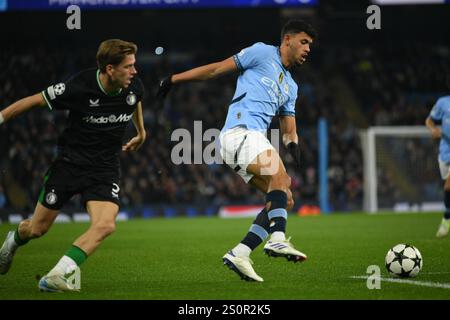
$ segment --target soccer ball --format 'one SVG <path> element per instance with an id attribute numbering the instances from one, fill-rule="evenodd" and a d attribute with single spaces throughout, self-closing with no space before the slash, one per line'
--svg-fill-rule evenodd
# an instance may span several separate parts
<path id="1" fill-rule="evenodd" d="M 423 264 L 423 260 L 421 254 L 418 249 L 411 245 L 407 244 L 398 244 L 389 250 L 385 258 L 385 265 L 389 273 L 404 278 L 417 276 L 422 268 Z"/>

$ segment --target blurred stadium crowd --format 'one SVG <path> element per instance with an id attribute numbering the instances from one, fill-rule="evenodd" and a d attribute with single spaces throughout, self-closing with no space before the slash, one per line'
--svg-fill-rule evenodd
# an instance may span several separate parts
<path id="1" fill-rule="evenodd" d="M 125 206 L 138 206 L 149 203 L 209 203 L 220 205 L 237 203 L 242 204 L 259 204 L 264 202 L 264 197 L 245 184 L 240 177 L 225 165 L 174 165 L 171 160 L 171 149 L 178 141 L 171 141 L 171 133 L 178 128 L 185 128 L 193 133 L 194 121 L 202 121 L 203 132 L 210 128 L 221 129 L 225 119 L 229 102 L 234 92 L 235 75 L 205 83 L 189 84 L 175 88 L 173 94 L 163 103 L 153 100 L 156 80 L 171 72 L 185 69 L 190 66 L 214 61 L 217 57 L 193 56 L 192 60 L 173 66 L 163 60 L 161 64 L 140 68 L 140 75 L 147 90 L 144 106 L 144 120 L 149 136 L 140 152 L 122 155 L 122 201 Z M 330 155 L 331 192 L 333 204 L 344 211 L 346 202 L 361 206 L 361 190 L 362 170 L 357 132 L 346 124 L 345 118 L 334 100 L 330 90 L 318 71 L 310 65 L 299 77 L 301 91 L 298 103 L 298 126 L 303 148 L 303 168 L 296 168 L 288 153 L 281 147 L 281 153 L 292 179 L 292 188 L 298 203 L 317 204 L 317 119 L 321 116 L 327 118 L 332 139 Z M 5 207 L 14 204 L 31 208 L 37 199 L 44 174 L 56 151 L 56 140 L 58 133 L 62 131 L 65 123 L 65 113 L 43 109 L 30 112 L 1 127 L 0 149 L 9 151 L 7 157 L 2 157 L 3 164 L 8 170 L 2 174 L 4 189 L 21 190 L 18 194 L 26 194 L 18 199 L 10 199 L 13 193 L 6 193 Z M 46 86 L 57 83 L 80 68 L 93 66 L 93 53 L 80 51 L 74 52 L 53 51 L 42 46 L 25 52 L 3 51 L 1 58 L 6 68 L 0 76 L 2 102 L 7 105 L 24 96 L 43 90 Z M 134 133 L 131 125 L 128 138 Z M 78 199 L 74 199 L 72 205 L 77 206 Z M 277 120 L 272 126 L 277 129 Z"/>
<path id="2" fill-rule="evenodd" d="M 430 45 L 407 41 L 377 43 L 377 45 L 345 46 L 328 43 L 325 39 L 312 49 L 310 62 L 294 74 L 299 84 L 299 98 L 297 104 L 297 127 L 303 150 L 301 168 L 296 168 L 293 161 L 281 145 L 281 155 L 292 178 L 292 189 L 297 208 L 305 204 L 318 205 L 317 138 L 317 123 L 320 116 L 327 120 L 329 132 L 329 193 L 331 210 L 340 211 L 362 210 L 363 200 L 363 168 L 361 148 L 358 130 L 371 125 L 422 125 L 436 98 L 445 93 L 445 73 L 450 55 L 448 45 Z M 208 46 L 208 50 L 200 50 L 197 41 L 184 46 L 182 54 L 155 56 L 153 51 L 156 46 L 146 46 L 135 40 L 140 47 L 137 57 L 137 68 L 147 91 L 144 103 L 144 117 L 148 138 L 140 151 L 121 155 L 122 167 L 121 199 L 123 207 L 137 207 L 149 204 L 264 204 L 264 196 L 250 187 L 226 165 L 174 165 L 171 160 L 171 149 L 177 142 L 171 141 L 171 133 L 179 127 L 193 131 L 194 121 L 202 120 L 203 132 L 210 128 L 221 129 L 225 119 L 228 105 L 233 95 L 236 75 L 207 82 L 184 85 L 176 88 L 164 102 L 155 101 L 153 97 L 158 79 L 169 74 L 228 57 L 246 46 L 262 40 L 254 31 L 251 42 L 230 41 L 227 49 Z M 45 172 L 56 152 L 56 138 L 65 125 L 65 112 L 52 112 L 46 109 L 32 111 L 0 127 L 0 151 L 8 153 L 0 157 L 0 208 L 33 210 Z M 2 108 L 25 96 L 38 92 L 82 69 L 95 66 L 95 51 L 97 43 L 92 43 L 83 50 L 75 50 L 69 45 L 58 45 L 56 51 L 54 44 L 46 42 L 29 44 L 16 42 L 14 46 L 0 49 L 0 99 Z M 69 205 L 80 209 L 79 198 L 74 198 Z M 131 126 L 127 137 L 132 137 L 134 132 Z M 216 26 L 210 33 L 222 31 Z M 348 88 L 350 96 L 341 94 Z M 232 24 L 222 26 L 232 29 Z M 225 30 L 228 34 L 237 30 Z M 428 54 L 422 54 L 425 46 Z M 277 120 L 272 125 L 277 128 Z M 389 190 L 387 181 L 384 186 Z"/>

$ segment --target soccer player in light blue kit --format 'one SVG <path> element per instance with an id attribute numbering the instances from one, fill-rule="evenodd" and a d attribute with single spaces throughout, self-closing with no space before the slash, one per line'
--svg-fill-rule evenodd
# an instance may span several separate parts
<path id="1" fill-rule="evenodd" d="M 249 256 L 251 252 L 271 235 L 264 247 L 266 254 L 277 257 L 284 257 L 291 261 L 305 261 L 306 255 L 296 249 L 285 236 L 287 212 L 294 204 L 290 188 L 291 180 L 278 153 L 264 135 L 275 115 L 279 116 L 283 143 L 287 148 L 299 166 L 300 151 L 296 129 L 295 108 L 298 88 L 291 75 L 290 70 L 304 63 L 316 34 L 315 30 L 308 24 L 298 19 L 287 23 L 283 28 L 281 34 L 281 45 L 278 47 L 258 42 L 225 60 L 195 68 L 185 72 L 171 75 L 160 82 L 157 97 L 165 97 L 173 85 L 185 82 L 209 80 L 236 71 L 240 71 L 234 96 L 230 104 L 225 124 L 220 135 L 220 152 L 223 160 L 247 182 L 266 194 L 266 206 L 258 215 L 243 240 L 223 256 L 223 262 L 243 279 L 249 281 L 264 281 L 253 269 Z"/>
<path id="2" fill-rule="evenodd" d="M 450 96 L 445 96 L 438 99 L 431 111 L 425 123 L 431 132 L 432 137 L 435 139 L 440 139 L 439 150 L 439 155 L 438 159 L 441 177 L 445 180 L 444 189 L 444 198 L 445 210 L 443 218 L 436 234 L 436 237 L 442 238 L 448 235 L 450 226 Z M 442 124 L 440 129 L 436 124 Z"/>

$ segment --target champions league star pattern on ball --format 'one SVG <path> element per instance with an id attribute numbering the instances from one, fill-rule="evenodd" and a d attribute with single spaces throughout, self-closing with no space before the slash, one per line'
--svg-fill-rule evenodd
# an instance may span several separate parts
<path id="1" fill-rule="evenodd" d="M 407 244 L 398 244 L 389 250 L 386 256 L 385 260 L 385 264 L 387 269 L 390 274 L 404 278 L 417 276 L 422 268 L 423 264 L 423 260 L 421 254 L 418 249 L 411 245 Z"/>

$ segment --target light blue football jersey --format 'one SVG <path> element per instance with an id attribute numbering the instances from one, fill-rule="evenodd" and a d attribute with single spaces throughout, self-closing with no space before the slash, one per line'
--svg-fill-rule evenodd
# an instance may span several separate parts
<path id="1" fill-rule="evenodd" d="M 258 42 L 233 56 L 237 66 L 241 73 L 237 80 L 236 90 L 229 108 L 225 124 L 221 132 L 237 126 L 244 126 L 251 130 L 257 130 L 264 131 L 268 129 L 272 119 L 276 115 L 290 115 L 295 116 L 295 106 L 298 87 L 288 70 L 286 70 L 282 64 L 279 48 L 274 46 Z"/>
<path id="2" fill-rule="evenodd" d="M 439 159 L 444 162 L 450 163 L 450 96 L 445 96 L 438 99 L 436 103 L 432 109 L 429 116 L 434 121 L 442 123 L 441 128 L 442 136 L 440 141 L 439 150 Z"/>

